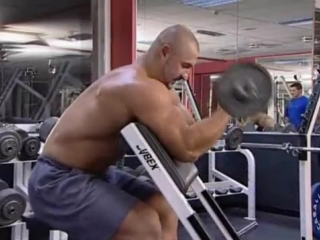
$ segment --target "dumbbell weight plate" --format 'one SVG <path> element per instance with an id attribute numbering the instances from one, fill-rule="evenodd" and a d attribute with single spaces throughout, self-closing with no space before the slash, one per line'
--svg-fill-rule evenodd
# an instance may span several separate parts
<path id="1" fill-rule="evenodd" d="M 18 156 L 21 146 L 21 138 L 20 136 L 16 131 L 8 129 L 5 127 L 1 127 L 0 130 L 0 162 L 6 162 L 10 161 L 16 157 Z"/>
<path id="2" fill-rule="evenodd" d="M 34 159 L 37 157 L 41 147 L 41 143 L 38 137 L 29 136 L 22 140 L 22 146 L 20 152 L 20 160 L 27 160 Z"/>
<path id="3" fill-rule="evenodd" d="M 28 132 L 22 129 L 15 126 L 14 126 L 13 130 L 17 132 L 21 138 L 22 139 L 26 139 L 24 138 L 28 137 Z"/>
<path id="4" fill-rule="evenodd" d="M 272 95 L 273 84 L 271 76 L 265 68 L 255 63 L 237 63 L 232 66 L 217 80 L 216 89 L 217 100 L 222 109 L 223 109 L 232 116 L 237 117 L 248 117 L 262 111 L 267 108 Z"/>
<path id="5" fill-rule="evenodd" d="M 228 150 L 236 150 L 241 143 L 243 138 L 243 132 L 241 128 L 236 126 L 232 127 L 227 131 L 225 138 L 225 149 Z"/>
<path id="6" fill-rule="evenodd" d="M 0 192 L 5 189 L 8 189 L 9 187 L 9 186 L 6 182 L 1 179 L 0 180 Z"/>
<path id="7" fill-rule="evenodd" d="M 0 192 L 0 226 L 4 226 L 12 224 L 21 218 L 26 208 L 26 201 L 21 194 L 16 191 L 16 190 L 8 188 L 1 191 Z"/>
<path id="8" fill-rule="evenodd" d="M 57 117 L 51 117 L 47 119 L 40 125 L 39 130 L 39 138 L 41 142 L 45 142 L 50 133 L 58 121 L 60 119 Z"/>

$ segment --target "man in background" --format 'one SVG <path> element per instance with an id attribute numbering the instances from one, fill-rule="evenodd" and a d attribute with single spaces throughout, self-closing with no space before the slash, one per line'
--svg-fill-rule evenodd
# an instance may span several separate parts
<path id="1" fill-rule="evenodd" d="M 290 85 L 290 91 L 292 99 L 290 101 L 285 111 L 285 116 L 287 121 L 295 126 L 296 129 L 299 129 L 302 120 L 302 116 L 304 113 L 308 104 L 308 98 L 302 94 L 302 85 L 300 82 L 296 82 Z"/>

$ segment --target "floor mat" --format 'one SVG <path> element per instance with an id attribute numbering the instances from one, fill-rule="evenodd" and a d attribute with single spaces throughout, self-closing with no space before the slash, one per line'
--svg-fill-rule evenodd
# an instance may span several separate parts
<path id="1" fill-rule="evenodd" d="M 298 218 L 288 217 L 280 215 L 265 213 L 261 212 L 257 212 L 257 216 L 258 226 L 243 236 L 241 239 L 246 240 L 300 240 L 300 231 L 299 229 L 300 223 Z M 225 213 L 232 224 L 237 231 L 244 227 L 249 222 L 243 218 L 247 215 L 245 215 L 245 211 L 241 209 L 234 209 L 230 210 L 226 210 Z M 219 231 L 209 216 L 205 213 L 199 214 L 209 233 L 213 236 L 215 240 L 223 240 L 224 238 Z M 179 230 L 179 240 L 192 240 L 182 225 L 180 225 Z"/>

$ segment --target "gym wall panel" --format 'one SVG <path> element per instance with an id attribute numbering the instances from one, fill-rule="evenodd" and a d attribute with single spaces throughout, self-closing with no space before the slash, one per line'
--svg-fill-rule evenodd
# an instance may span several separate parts
<path id="1" fill-rule="evenodd" d="M 298 215 L 299 211 L 299 162 L 298 158 L 286 153 L 285 151 L 254 149 L 251 150 L 255 158 L 256 168 L 256 202 L 257 206 L 265 210 L 278 211 Z M 245 159 L 238 153 L 233 153 L 227 154 L 223 153 L 217 155 L 217 160 L 216 165 L 217 169 L 242 183 L 247 182 L 247 165 Z M 285 134 L 244 134 L 244 142 L 265 143 L 280 144 L 284 142 L 290 142 L 294 145 L 297 145 L 299 141 L 299 137 L 297 135 Z M 320 154 L 314 153 L 312 155 L 312 183 L 319 182 L 320 180 Z M 312 146 L 316 147 L 320 145 L 320 135 L 316 135 L 312 137 Z"/>
<path id="2" fill-rule="evenodd" d="M 137 0 L 111 0 L 111 63 L 111 69 L 115 69 L 115 68 L 130 64 L 136 59 L 136 26 Z"/>

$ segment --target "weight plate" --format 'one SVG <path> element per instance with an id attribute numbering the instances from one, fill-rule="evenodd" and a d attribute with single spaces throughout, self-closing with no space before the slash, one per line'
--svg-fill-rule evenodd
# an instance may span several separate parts
<path id="1" fill-rule="evenodd" d="M 26 139 L 24 138 L 28 137 L 28 132 L 20 128 L 15 127 L 14 130 L 20 135 L 21 139 Z"/>
<path id="2" fill-rule="evenodd" d="M 265 68 L 255 63 L 237 63 L 232 66 L 217 80 L 216 89 L 217 100 L 222 109 L 223 109 L 232 116 L 237 117 L 248 117 L 263 111 L 267 108 L 272 95 L 273 84 L 271 76 Z"/>
<path id="3" fill-rule="evenodd" d="M 236 126 L 232 127 L 227 131 L 225 138 L 225 149 L 228 150 L 236 150 L 241 143 L 243 138 L 243 132 L 241 128 Z"/>
<path id="4" fill-rule="evenodd" d="M 320 239 L 320 183 L 317 183 L 312 186 L 312 215 L 313 233 L 314 237 L 315 237 L 318 239 Z"/>
<path id="5" fill-rule="evenodd" d="M 41 147 L 41 143 L 39 139 L 40 138 L 29 136 L 22 140 L 22 147 L 20 151 L 20 160 L 29 160 L 37 158 L 38 155 Z"/>
<path id="6" fill-rule="evenodd" d="M 240 187 L 233 187 L 229 189 L 230 193 L 238 193 L 242 192 L 243 189 Z"/>
<path id="7" fill-rule="evenodd" d="M 16 191 L 16 190 L 9 188 L 1 191 L 0 192 L 0 226 L 4 226 L 12 224 L 21 218 L 26 208 L 26 201 L 21 194 Z"/>
<path id="8" fill-rule="evenodd" d="M 0 180 L 0 191 L 4 190 L 5 189 L 9 188 L 9 186 L 6 182 L 1 179 Z"/>
<path id="9" fill-rule="evenodd" d="M 0 127 L 0 162 L 6 162 L 10 161 L 16 157 L 17 157 L 21 148 L 21 138 L 19 134 L 16 131 L 8 129 L 5 127 Z"/>
<path id="10" fill-rule="evenodd" d="M 215 194 L 220 195 L 224 195 L 228 193 L 228 189 L 218 189 L 220 190 L 215 190 Z"/>
<path id="11" fill-rule="evenodd" d="M 47 119 L 40 125 L 39 130 L 39 138 L 41 142 L 45 142 L 50 133 L 58 121 L 60 119 L 57 117 L 51 117 Z"/>

